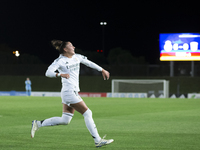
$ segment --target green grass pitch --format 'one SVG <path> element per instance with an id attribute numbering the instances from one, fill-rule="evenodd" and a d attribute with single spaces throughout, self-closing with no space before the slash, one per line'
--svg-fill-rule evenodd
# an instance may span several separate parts
<path id="1" fill-rule="evenodd" d="M 99 148 L 101 149 L 112 150 L 196 150 L 200 148 L 200 99 L 171 99 L 147 98 L 143 99 L 119 98 L 83 98 L 86 103 L 93 113 L 93 117 L 101 137 L 107 134 L 107 139 L 111 138 L 115 139 L 113 143 L 104 147 Z M 94 144 L 93 140 L 87 129 L 82 115 L 76 112 L 70 124 L 66 126 L 42 127 L 35 133 L 35 138 L 31 139 L 30 133 L 31 125 L 31 121 L 34 119 L 40 120 L 55 116 L 62 116 L 62 108 L 61 99 L 58 97 L 22 97 L 2 96 L 0 99 L 0 150 L 56 150 L 90 150 L 97 149 Z"/>

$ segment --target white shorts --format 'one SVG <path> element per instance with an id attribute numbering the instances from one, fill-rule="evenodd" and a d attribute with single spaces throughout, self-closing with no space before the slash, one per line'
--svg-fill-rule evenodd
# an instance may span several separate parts
<path id="1" fill-rule="evenodd" d="M 79 95 L 77 91 L 61 91 L 61 93 L 62 103 L 67 105 L 70 106 L 70 104 L 75 104 L 80 102 L 83 101 L 81 97 Z"/>

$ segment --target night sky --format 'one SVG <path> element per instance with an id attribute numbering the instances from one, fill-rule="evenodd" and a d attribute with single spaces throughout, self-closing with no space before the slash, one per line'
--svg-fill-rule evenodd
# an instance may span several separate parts
<path id="1" fill-rule="evenodd" d="M 58 52 L 52 48 L 50 41 L 53 39 L 57 39 L 67 41 L 71 41 L 75 47 L 83 50 L 84 51 L 95 51 L 98 49 L 102 49 L 102 26 L 99 25 L 102 20 L 108 22 L 104 29 L 105 45 L 105 52 L 107 53 L 111 48 L 121 47 L 124 49 L 130 50 L 134 57 L 144 56 L 149 63 L 154 64 L 159 62 L 159 33 L 200 32 L 200 9 L 196 1 L 171 1 L 161 0 L 157 1 L 141 0 L 139 2 L 127 0 L 111 1 L 107 0 L 55 0 L 41 1 L 19 0 L 0 0 L 0 15 L 1 19 L 0 26 L 0 44 L 5 43 L 21 52 L 19 53 L 26 53 L 40 57 L 45 63 L 50 63 L 58 56 Z"/>

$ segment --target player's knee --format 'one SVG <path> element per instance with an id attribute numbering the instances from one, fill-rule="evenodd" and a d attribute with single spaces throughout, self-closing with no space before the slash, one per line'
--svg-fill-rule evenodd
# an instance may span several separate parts
<path id="1" fill-rule="evenodd" d="M 91 117 L 92 115 L 92 111 L 88 108 L 83 114 L 84 117 L 88 117 L 87 116 Z"/>
<path id="2" fill-rule="evenodd" d="M 62 124 L 64 125 L 68 125 L 70 123 L 73 116 L 73 114 L 69 113 L 63 113 L 62 118 Z"/>

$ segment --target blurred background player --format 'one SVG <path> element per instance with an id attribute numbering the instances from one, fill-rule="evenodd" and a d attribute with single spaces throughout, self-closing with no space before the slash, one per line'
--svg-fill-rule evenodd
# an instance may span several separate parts
<path id="1" fill-rule="evenodd" d="M 25 87 L 27 96 L 30 96 L 31 94 L 31 82 L 29 78 L 27 78 L 25 82 Z"/>

